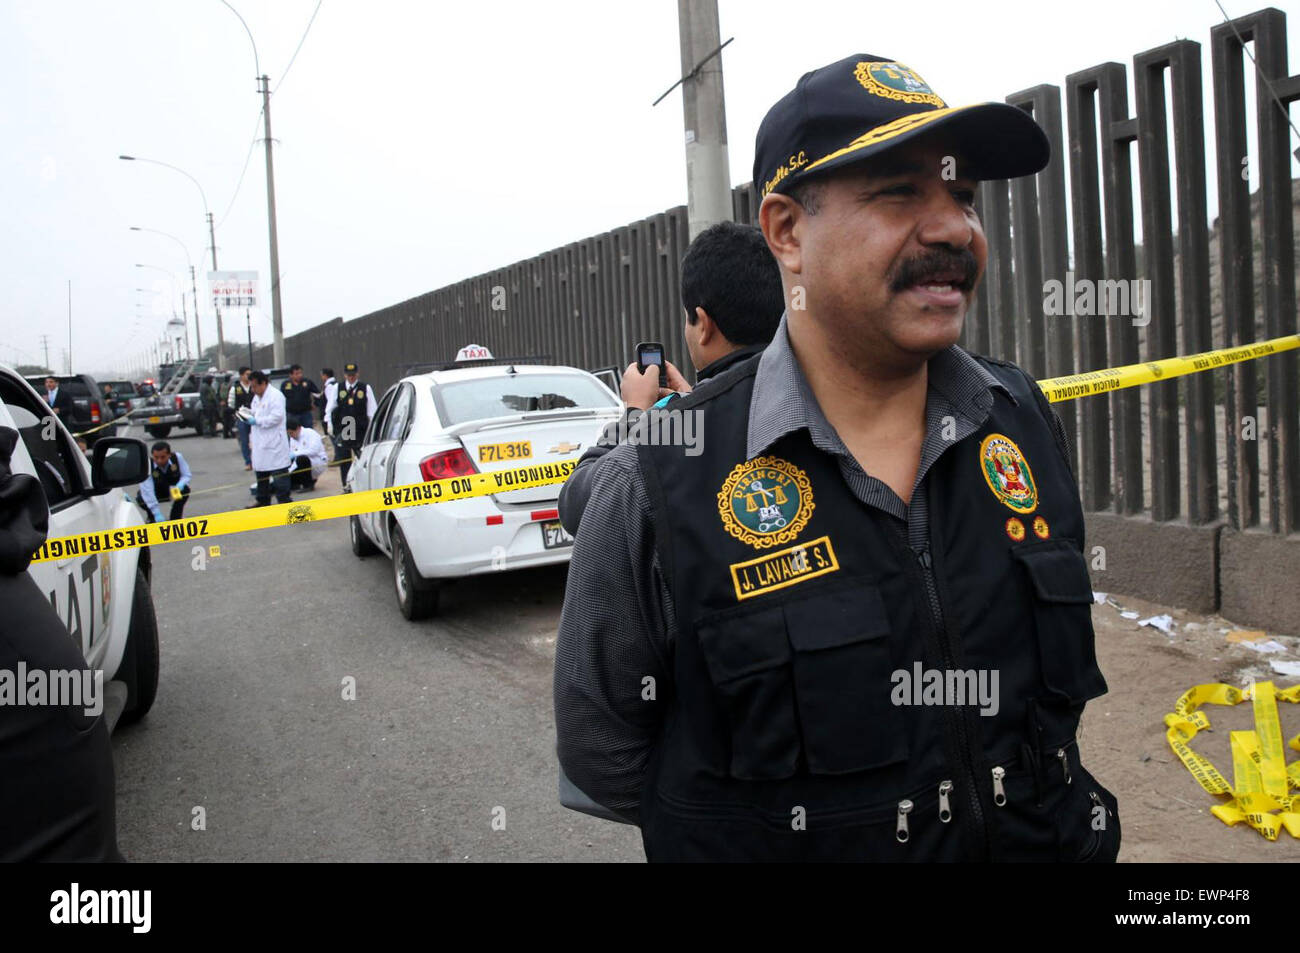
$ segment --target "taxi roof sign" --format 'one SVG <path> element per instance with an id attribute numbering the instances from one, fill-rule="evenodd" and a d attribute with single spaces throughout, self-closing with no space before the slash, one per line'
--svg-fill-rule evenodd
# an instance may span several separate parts
<path id="1" fill-rule="evenodd" d="M 458 351 L 455 359 L 457 362 L 477 360 L 494 360 L 493 356 L 487 347 L 475 344 L 470 344 L 463 347 Z"/>

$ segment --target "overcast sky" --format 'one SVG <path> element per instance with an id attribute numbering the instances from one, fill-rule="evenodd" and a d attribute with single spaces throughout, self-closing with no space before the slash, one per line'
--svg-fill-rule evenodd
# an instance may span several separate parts
<path id="1" fill-rule="evenodd" d="M 680 74 L 677 11 L 673 0 L 442 3 L 407 0 L 325 0 L 290 72 L 285 72 L 317 0 L 231 0 L 254 33 L 261 70 L 270 76 L 285 335 L 339 315 L 349 318 L 686 202 L 681 95 L 650 105 Z M 123 152 L 176 165 L 199 181 L 216 220 L 220 267 L 269 273 L 265 177 L 252 46 L 237 17 L 218 0 L 6 0 L 0 8 L 1 137 L 0 202 L 8 219 L 0 244 L 7 294 L 0 317 L 0 362 L 42 362 L 41 334 L 49 335 L 51 362 L 61 369 L 68 341 L 67 280 L 72 279 L 74 361 L 79 371 L 110 370 L 140 356 L 163 332 L 171 307 L 153 288 L 168 277 L 137 262 L 187 274 L 185 253 L 166 237 L 128 231 L 133 224 L 180 237 L 201 277 L 210 265 L 200 192 L 187 178 L 163 167 L 117 159 Z M 1222 18 L 1213 0 L 1092 0 L 1088 2 L 865 2 L 854 0 L 719 0 L 721 36 L 736 38 L 723 55 L 732 184 L 750 180 L 755 130 L 764 113 L 804 72 L 856 52 L 897 59 L 917 70 L 951 105 L 995 98 L 1112 59 L 1131 66 L 1133 53 L 1182 37 L 1201 42 L 1209 97 L 1208 30 Z M 1278 2 L 1288 12 L 1293 71 L 1300 59 L 1300 9 Z M 252 330 L 258 341 L 271 340 L 269 297 Z M 1266 5 L 1222 0 L 1237 17 Z M 215 341 L 214 319 L 205 307 L 204 344 Z M 227 339 L 243 339 L 243 320 L 226 327 Z"/>

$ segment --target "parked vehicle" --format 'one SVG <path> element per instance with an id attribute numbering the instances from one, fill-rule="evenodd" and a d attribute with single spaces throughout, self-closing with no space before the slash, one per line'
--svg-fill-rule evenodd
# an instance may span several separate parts
<path id="1" fill-rule="evenodd" d="M 104 553 L 84 553 L 32 564 L 27 570 L 60 615 L 91 669 L 103 670 L 107 696 L 105 704 L 110 731 L 120 714 L 125 722 L 142 718 L 154 703 L 159 679 L 159 641 L 150 587 L 150 549 L 133 548 Z M 149 474 L 150 461 L 146 445 L 138 439 L 105 435 L 96 443 L 91 461 L 79 450 L 65 421 L 56 421 L 54 439 L 48 439 L 48 409 L 40 388 L 33 387 L 9 367 L 0 364 L 0 426 L 15 428 L 21 436 L 9 464 L 14 472 L 35 476 L 42 486 L 49 508 L 49 539 L 106 530 L 128 532 L 144 525 L 143 513 L 122 489 L 132 489 Z"/>
<path id="2" fill-rule="evenodd" d="M 385 393 L 368 425 L 358 460 L 350 469 L 345 490 L 355 492 L 575 458 L 596 441 L 606 425 L 620 415 L 619 400 L 593 375 L 572 367 L 518 364 L 503 366 L 469 366 L 406 376 Z M 451 578 L 569 561 L 573 541 L 560 524 L 556 506 L 560 483 L 445 503 L 362 514 L 350 518 L 351 546 L 358 558 L 379 551 L 392 558 L 396 599 L 405 618 L 418 619 L 436 612 L 441 583 Z"/>
<path id="3" fill-rule="evenodd" d="M 160 367 L 159 390 L 142 404 L 133 408 L 130 415 L 131 422 L 143 426 L 147 433 L 159 439 L 167 438 L 174 428 L 192 428 L 201 436 L 208 425 L 202 414 L 200 390 L 202 379 L 212 362 L 206 360 L 181 364 L 165 364 Z M 179 384 L 173 379 L 180 376 Z"/>
<path id="4" fill-rule="evenodd" d="M 61 391 L 65 389 L 72 399 L 73 410 L 62 422 L 74 435 L 83 433 L 88 447 L 93 445 L 104 436 L 111 435 L 113 428 L 94 429 L 114 418 L 103 396 L 102 387 L 89 375 L 79 374 L 75 375 L 54 375 Z M 45 394 L 45 377 L 30 376 L 24 380 L 40 395 Z"/>

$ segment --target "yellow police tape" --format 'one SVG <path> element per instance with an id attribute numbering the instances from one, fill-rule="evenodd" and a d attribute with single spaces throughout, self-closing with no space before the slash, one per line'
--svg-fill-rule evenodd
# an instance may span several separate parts
<path id="1" fill-rule="evenodd" d="M 1180 356 L 1149 362 L 1040 380 L 1039 385 L 1049 402 L 1057 402 L 1095 395 L 1217 368 L 1300 348 L 1300 333 L 1238 347 L 1214 350 L 1186 356 Z"/>
<path id="2" fill-rule="evenodd" d="M 1197 685 L 1185 692 L 1164 719 L 1171 748 L 1205 790 L 1213 795 L 1228 795 L 1230 799 L 1211 808 L 1212 814 L 1231 827 L 1243 821 L 1270 841 L 1275 841 L 1282 829 L 1300 840 L 1300 795 L 1289 794 L 1289 788 L 1300 789 L 1300 760 L 1286 764 L 1276 699 L 1300 704 L 1300 684 L 1278 691 L 1272 681 L 1262 681 L 1245 690 L 1221 683 Z M 1197 708 L 1204 704 L 1237 705 L 1249 697 L 1254 705 L 1255 731 L 1230 731 L 1234 782 L 1230 784 L 1208 759 L 1189 748 L 1189 743 L 1199 731 L 1211 729 L 1208 717 Z M 1300 734 L 1288 742 L 1289 747 L 1300 752 Z"/>
<path id="3" fill-rule="evenodd" d="M 181 541 L 204 540 L 223 535 L 426 504 L 458 500 L 564 482 L 577 466 L 576 459 L 562 461 L 469 475 L 364 492 L 340 494 L 309 502 L 282 504 L 167 521 L 135 527 L 62 537 L 46 541 L 36 552 L 33 563 Z"/>
<path id="4" fill-rule="evenodd" d="M 436 502 L 442 502 L 561 482 L 576 468 L 576 461 L 565 462 L 469 476 L 387 489 L 333 496 L 307 503 L 285 504 L 251 510 L 225 512 L 129 529 L 50 539 L 38 551 L 35 562 L 86 554 L 220 535 Z M 1042 380 L 1037 382 L 1050 402 L 1075 399 L 1216 368 L 1300 348 L 1300 333 L 1239 347 Z M 563 475 L 534 479 L 527 474 L 547 468 L 560 468 Z M 510 477 L 522 481 L 506 486 L 500 481 Z"/>

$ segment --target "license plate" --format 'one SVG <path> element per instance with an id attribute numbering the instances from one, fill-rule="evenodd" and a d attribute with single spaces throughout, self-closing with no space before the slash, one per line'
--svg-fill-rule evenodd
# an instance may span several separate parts
<path id="1" fill-rule="evenodd" d="M 497 462 L 524 459 L 532 457 L 531 441 L 517 441 L 513 442 L 480 445 L 478 449 L 479 462 Z"/>
<path id="2" fill-rule="evenodd" d="M 149 423 L 153 424 L 157 424 L 161 422 L 161 416 L 150 416 L 148 419 Z"/>
<path id="3" fill-rule="evenodd" d="M 543 536 L 543 544 L 545 549 L 555 549 L 573 546 L 574 540 L 565 530 L 559 520 L 540 523 Z"/>

